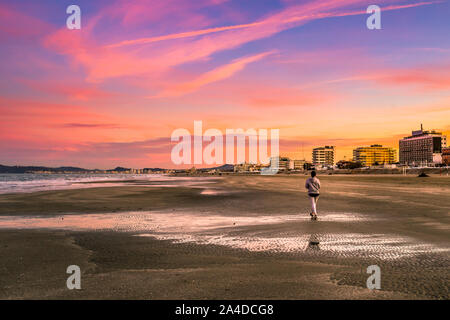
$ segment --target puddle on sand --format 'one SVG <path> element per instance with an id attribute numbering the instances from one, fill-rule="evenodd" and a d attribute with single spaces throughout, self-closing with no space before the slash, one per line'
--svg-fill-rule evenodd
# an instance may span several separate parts
<path id="1" fill-rule="evenodd" d="M 0 216 L 0 229 L 47 229 L 70 230 L 107 230 L 140 233 L 136 236 L 148 236 L 163 240 L 169 240 L 182 243 L 210 244 L 254 251 L 289 252 L 301 252 L 311 250 L 340 257 L 365 257 L 385 259 L 395 259 L 423 253 L 438 252 L 448 252 L 449 248 L 444 248 L 418 242 L 415 239 L 385 234 L 361 234 L 357 233 L 345 234 L 330 233 L 306 234 L 295 236 L 285 235 L 272 237 L 259 234 L 253 234 L 248 230 L 238 235 L 231 234 L 237 227 L 289 223 L 311 223 L 307 214 L 291 215 L 233 216 L 223 216 L 206 213 L 154 212 L 130 212 L 128 213 L 80 214 L 46 217 Z M 352 222 L 354 223 L 371 220 L 368 216 L 351 213 L 327 213 L 320 216 L 320 221 Z"/>
<path id="2" fill-rule="evenodd" d="M 275 224 L 299 221 L 309 221 L 310 217 L 306 214 L 274 215 L 230 216 L 226 216 L 208 213 L 186 213 L 167 211 L 161 212 L 139 212 L 117 213 L 89 214 L 70 214 L 59 216 L 0 216 L 0 228 L 27 229 L 46 228 L 53 229 L 76 230 L 107 230 L 143 232 L 147 231 L 170 232 L 180 232 L 184 233 L 193 232 L 199 232 L 222 228 L 249 226 L 256 225 Z M 352 222 L 367 221 L 371 219 L 366 216 L 347 213 L 328 213 L 320 216 L 320 221 L 331 221 Z"/>
<path id="3" fill-rule="evenodd" d="M 211 189 L 205 189 L 199 194 L 204 195 L 220 195 L 231 194 L 232 192 L 225 190 L 215 189 L 209 188 Z"/>
<path id="4" fill-rule="evenodd" d="M 411 238 L 382 234 L 373 235 L 355 234 L 326 234 L 306 235 L 291 237 L 275 237 L 216 235 L 188 234 L 173 233 L 171 234 L 161 234 L 141 234 L 137 236 L 143 236 L 152 237 L 159 240 L 170 240 L 176 243 L 187 243 L 206 244 L 224 246 L 258 252 L 265 251 L 284 253 L 311 251 L 319 252 L 333 256 L 345 258 L 355 257 L 390 260 L 408 257 L 419 254 L 426 253 L 450 252 L 449 248 L 442 248 L 429 244 L 418 243 Z"/>

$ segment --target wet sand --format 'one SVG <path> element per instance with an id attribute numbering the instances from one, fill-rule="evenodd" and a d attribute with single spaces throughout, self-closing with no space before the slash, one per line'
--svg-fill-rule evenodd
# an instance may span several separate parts
<path id="1" fill-rule="evenodd" d="M 0 299 L 13 299 L 267 299 L 448 299 L 450 232 L 450 179 L 446 177 L 417 178 L 382 175 L 378 176 L 320 176 L 324 190 L 319 201 L 319 221 L 308 220 L 309 202 L 303 190 L 305 176 L 229 176 L 215 179 L 193 178 L 160 182 L 128 181 L 116 185 L 97 183 L 91 188 L 0 195 Z M 82 271 L 82 290 L 68 290 L 65 285 L 67 265 L 78 264 Z M 373 264 L 379 265 L 382 271 L 381 291 L 371 291 L 366 288 L 366 267 Z"/>

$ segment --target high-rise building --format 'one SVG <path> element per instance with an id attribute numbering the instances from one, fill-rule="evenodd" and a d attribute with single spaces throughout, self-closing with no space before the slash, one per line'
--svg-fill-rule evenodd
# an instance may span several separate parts
<path id="1" fill-rule="evenodd" d="M 397 157 L 397 153 L 395 149 L 390 147 L 384 147 L 381 145 L 375 144 L 368 147 L 359 147 L 353 150 L 353 160 L 360 163 L 364 166 L 370 166 L 378 164 L 380 165 L 385 164 L 391 164 L 396 162 Z"/>
<path id="2" fill-rule="evenodd" d="M 400 163 L 410 165 L 426 165 L 434 163 L 442 163 L 442 149 L 446 147 L 447 143 L 446 140 L 446 136 L 441 133 L 434 130 L 424 131 L 422 125 L 420 130 L 412 131 L 412 135 L 404 138 L 399 141 L 399 157 Z"/>
<path id="3" fill-rule="evenodd" d="M 314 165 L 333 166 L 335 162 L 334 163 L 335 155 L 335 146 L 326 146 L 322 147 L 314 148 L 312 154 L 312 161 Z"/>

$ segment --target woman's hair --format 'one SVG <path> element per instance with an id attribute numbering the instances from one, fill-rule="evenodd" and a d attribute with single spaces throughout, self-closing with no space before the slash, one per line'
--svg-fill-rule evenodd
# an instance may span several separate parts
<path id="1" fill-rule="evenodd" d="M 311 171 L 311 177 L 315 177 L 316 176 L 316 172 L 314 171 L 315 170 Z"/>

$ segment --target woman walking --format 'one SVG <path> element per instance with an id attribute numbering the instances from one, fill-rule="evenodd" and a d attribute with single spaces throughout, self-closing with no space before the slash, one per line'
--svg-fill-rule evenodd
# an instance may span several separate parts
<path id="1" fill-rule="evenodd" d="M 312 221 L 313 220 L 317 220 L 317 204 L 319 197 L 320 193 L 319 191 L 321 186 L 320 184 L 320 180 L 316 177 L 316 173 L 317 172 L 313 171 L 311 173 L 311 177 L 306 180 L 305 187 L 308 191 L 308 195 L 310 199 L 312 208 L 312 212 L 310 213 Z"/>

